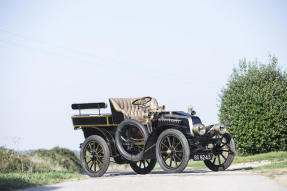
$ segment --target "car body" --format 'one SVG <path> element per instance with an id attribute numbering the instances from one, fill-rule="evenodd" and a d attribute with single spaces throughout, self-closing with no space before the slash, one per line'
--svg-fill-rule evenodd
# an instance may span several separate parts
<path id="1" fill-rule="evenodd" d="M 231 124 L 217 124 L 205 126 L 193 110 L 189 108 L 189 112 L 177 111 L 166 111 L 164 106 L 159 107 L 156 99 L 151 97 L 144 97 L 142 98 L 109 98 L 111 114 L 101 114 L 100 109 L 107 108 L 107 104 L 103 102 L 97 103 L 72 104 L 72 109 L 79 109 L 79 115 L 72 116 L 73 125 L 75 129 L 82 129 L 85 138 L 85 142 L 81 144 L 81 161 L 83 168 L 89 176 L 101 176 L 105 173 L 111 157 L 117 164 L 129 163 L 134 171 L 140 174 L 145 174 L 150 172 L 157 161 L 166 173 L 175 173 L 183 171 L 190 159 L 204 161 L 207 167 L 215 171 L 224 170 L 230 166 L 234 157 L 235 147 L 233 139 L 226 129 Z M 99 114 L 81 114 L 82 109 L 99 109 Z"/>

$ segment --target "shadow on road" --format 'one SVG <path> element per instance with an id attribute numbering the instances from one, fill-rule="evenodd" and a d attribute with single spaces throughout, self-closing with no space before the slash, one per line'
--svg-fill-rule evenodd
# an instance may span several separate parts
<path id="1" fill-rule="evenodd" d="M 247 170 L 251 170 L 255 168 L 249 167 L 243 167 L 241 168 L 229 169 L 225 171 L 238 171 Z"/>
<path id="2" fill-rule="evenodd" d="M 189 174 L 192 175 L 201 174 L 210 173 L 214 173 L 213 171 L 207 170 L 186 170 L 180 173 L 178 173 L 170 174 L 174 176 L 175 175 L 185 174 L 185 175 Z M 108 172 L 103 176 L 108 177 L 118 176 L 139 175 L 134 172 Z M 229 172 L 238 171 L 242 171 L 251 170 L 254 168 L 250 167 L 241 167 L 243 168 L 238 168 L 225 170 L 225 172 L 231 171 Z M 153 171 L 149 174 L 155 174 L 155 175 L 159 174 L 164 174 L 168 175 L 168 173 L 166 173 L 163 171 Z M 222 170 L 221 172 L 223 172 Z"/>
<path id="3" fill-rule="evenodd" d="M 139 175 L 134 172 L 109 172 L 105 174 L 105 177 L 118 176 L 136 175 Z M 187 170 L 181 173 L 178 174 L 189 174 L 204 173 L 208 173 L 212 171 L 204 170 Z M 149 174 L 167 174 L 169 173 L 165 173 L 164 171 L 153 171 Z M 173 175 L 175 175 L 174 173 Z"/>
<path id="4" fill-rule="evenodd" d="M 62 187 L 56 186 L 37 186 L 39 187 L 35 187 L 27 188 L 19 191 L 36 191 L 34 190 L 39 191 L 51 191 L 60 189 Z"/>

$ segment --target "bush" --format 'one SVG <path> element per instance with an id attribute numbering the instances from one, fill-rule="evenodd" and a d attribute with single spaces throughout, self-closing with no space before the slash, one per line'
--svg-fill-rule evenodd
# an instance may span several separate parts
<path id="1" fill-rule="evenodd" d="M 0 172 L 25 172 L 29 170 L 32 165 L 32 163 L 27 156 L 21 154 L 12 150 L 7 149 L 2 147 L 0 147 Z"/>
<path id="2" fill-rule="evenodd" d="M 39 149 L 29 154 L 31 160 L 36 162 L 34 167 L 36 171 L 47 171 L 47 169 L 53 169 L 57 171 L 79 172 L 81 171 L 81 167 L 80 162 L 77 156 L 71 151 L 67 149 L 57 147 L 50 150 Z M 39 162 L 39 159 L 44 160 L 45 164 L 42 163 L 44 162 Z M 37 163 L 36 161 L 38 161 L 38 165 Z"/>
<path id="3" fill-rule="evenodd" d="M 248 63 L 244 60 L 240 62 L 239 67 L 234 70 L 227 84 L 226 88 L 223 89 L 220 96 L 220 106 L 219 117 L 221 122 L 225 122 L 232 123 L 232 127 L 229 128 L 229 132 L 233 135 L 237 148 L 239 152 L 251 154 L 275 151 L 287 151 L 287 74 L 278 67 L 277 58 L 271 56 L 268 65 L 259 64 L 256 62 Z"/>
<path id="4" fill-rule="evenodd" d="M 48 172 L 52 171 L 65 172 L 81 172 L 81 167 L 80 162 L 77 156 L 71 151 L 67 149 L 57 147 L 49 150 L 40 149 L 28 154 L 23 154 L 1 147 L 0 148 L 0 172 Z"/>

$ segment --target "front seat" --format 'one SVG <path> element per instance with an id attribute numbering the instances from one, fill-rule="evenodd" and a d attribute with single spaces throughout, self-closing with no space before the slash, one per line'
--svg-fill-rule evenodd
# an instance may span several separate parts
<path id="1" fill-rule="evenodd" d="M 113 117 L 114 124 L 118 124 L 125 119 L 133 119 L 138 121 L 145 125 L 146 121 L 143 115 L 144 113 L 141 107 L 134 105 L 131 103 L 135 100 L 140 98 L 110 98 L 109 100 Z M 151 98 L 153 99 L 146 105 L 151 109 L 156 109 L 159 107 L 158 104 L 157 100 L 155 98 Z"/>

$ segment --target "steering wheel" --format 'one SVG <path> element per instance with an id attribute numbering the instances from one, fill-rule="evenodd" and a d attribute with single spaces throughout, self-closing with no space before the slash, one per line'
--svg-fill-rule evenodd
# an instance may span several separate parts
<path id="1" fill-rule="evenodd" d="M 152 99 L 152 97 L 147 97 L 149 96 L 145 97 L 143 97 L 135 100 L 131 103 L 134 105 L 141 106 L 139 105 L 143 106 L 147 106 L 145 105 L 150 102 Z"/>

